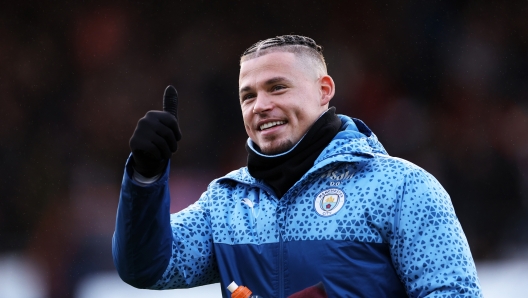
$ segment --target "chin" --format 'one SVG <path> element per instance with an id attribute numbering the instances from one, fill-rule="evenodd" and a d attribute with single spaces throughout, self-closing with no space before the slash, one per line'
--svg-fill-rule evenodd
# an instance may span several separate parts
<path id="1" fill-rule="evenodd" d="M 294 144 L 291 140 L 286 140 L 276 144 L 272 143 L 267 145 L 267 146 L 260 147 L 262 153 L 268 155 L 274 155 L 278 154 L 283 153 L 293 148 Z"/>

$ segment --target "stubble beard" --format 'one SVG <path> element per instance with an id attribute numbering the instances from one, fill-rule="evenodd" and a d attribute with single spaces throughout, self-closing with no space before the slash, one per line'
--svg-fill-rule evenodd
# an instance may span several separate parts
<path id="1" fill-rule="evenodd" d="M 273 142 L 269 143 L 268 145 L 264 147 L 260 147 L 262 153 L 268 155 L 274 155 L 286 152 L 287 151 L 294 147 L 294 146 L 293 142 L 289 139 L 285 139 L 287 140 L 278 141 L 278 144 L 277 144 Z"/>

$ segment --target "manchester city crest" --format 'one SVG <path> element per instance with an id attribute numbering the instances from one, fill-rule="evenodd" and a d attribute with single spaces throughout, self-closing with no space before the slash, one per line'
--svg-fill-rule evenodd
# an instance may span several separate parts
<path id="1" fill-rule="evenodd" d="M 333 215 L 339 211 L 343 207 L 345 200 L 345 196 L 342 190 L 336 188 L 332 188 L 323 191 L 318 194 L 315 200 L 314 205 L 316 211 L 319 215 L 324 216 L 329 216 Z"/>

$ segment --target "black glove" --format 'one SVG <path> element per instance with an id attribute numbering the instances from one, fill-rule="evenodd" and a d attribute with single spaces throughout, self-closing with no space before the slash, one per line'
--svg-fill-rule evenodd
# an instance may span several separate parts
<path id="1" fill-rule="evenodd" d="M 177 111 L 178 97 L 176 89 L 170 85 L 165 89 L 163 105 L 163 111 L 149 111 L 144 117 L 140 119 L 129 143 L 132 152 L 133 160 L 133 166 L 136 171 L 143 176 L 148 178 L 153 177 L 161 173 L 165 168 L 172 154 L 177 151 L 177 143 L 181 138 L 181 134 L 177 119 Z"/>

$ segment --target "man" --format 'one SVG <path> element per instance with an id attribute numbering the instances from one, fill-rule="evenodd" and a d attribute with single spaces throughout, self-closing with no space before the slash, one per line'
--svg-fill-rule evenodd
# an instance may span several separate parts
<path id="1" fill-rule="evenodd" d="M 232 281 L 246 286 L 263 297 L 286 297 L 321 281 L 329 297 L 480 297 L 481 293 L 472 256 L 448 195 L 434 177 L 410 162 L 389 156 L 368 127 L 359 120 L 336 114 L 334 108 L 327 108 L 335 92 L 334 82 L 327 72 L 321 48 L 310 38 L 288 35 L 257 42 L 242 55 L 239 82 L 240 102 L 247 135 L 248 165 L 212 182 L 197 202 L 176 214 L 169 215 L 168 162 L 181 136 L 176 118 L 167 112 L 152 111 L 139 121 L 130 143 L 132 153 L 125 170 L 113 242 L 114 261 L 122 279 L 133 286 L 154 289 L 184 288 L 221 281 L 224 297 L 230 297 L 225 287 Z M 175 90 L 168 86 L 165 97 L 175 96 Z"/>

